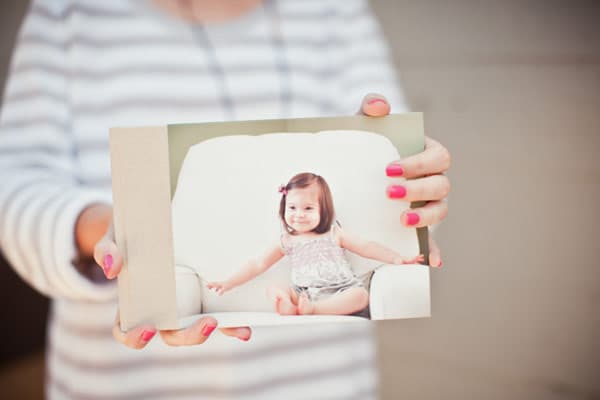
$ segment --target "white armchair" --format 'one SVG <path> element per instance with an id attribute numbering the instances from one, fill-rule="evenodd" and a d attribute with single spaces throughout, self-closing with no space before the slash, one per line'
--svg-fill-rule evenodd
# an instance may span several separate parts
<path id="1" fill-rule="evenodd" d="M 312 172 L 322 175 L 331 186 L 337 217 L 343 228 L 366 239 L 378 241 L 407 255 L 419 254 L 415 230 L 402 227 L 398 216 L 408 206 L 402 202 L 391 201 L 385 197 L 385 187 L 393 181 L 384 174 L 387 163 L 400 157 L 390 141 L 382 135 L 365 132 L 332 131 L 313 134 L 271 134 L 256 136 L 228 136 L 208 140 L 191 147 L 182 166 L 172 204 L 178 316 L 182 318 L 202 313 L 215 314 L 221 326 L 258 325 L 323 321 L 353 321 L 361 318 L 348 316 L 279 316 L 266 296 L 266 288 L 274 284 L 290 284 L 290 268 L 285 257 L 261 276 L 221 296 L 205 288 L 205 281 L 223 280 L 250 258 L 255 257 L 280 238 L 281 230 L 277 212 L 280 198 L 277 188 L 298 172 Z M 370 287 L 370 310 L 372 319 L 424 317 L 430 315 L 429 270 L 424 266 L 383 266 L 350 254 L 350 261 L 357 273 L 362 274 L 376 268 Z"/>

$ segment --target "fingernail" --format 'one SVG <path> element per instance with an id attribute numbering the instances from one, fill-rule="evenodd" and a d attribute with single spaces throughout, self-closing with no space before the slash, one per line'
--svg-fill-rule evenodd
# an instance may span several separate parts
<path id="1" fill-rule="evenodd" d="M 443 263 L 440 259 L 440 262 L 438 266 L 439 267 L 441 268 L 443 265 Z"/>
<path id="2" fill-rule="evenodd" d="M 150 341 L 153 337 L 155 335 L 156 331 L 150 331 L 144 330 L 141 335 L 141 337 L 142 341 L 146 342 Z"/>
<path id="3" fill-rule="evenodd" d="M 389 187 L 388 186 L 387 191 L 388 197 L 393 198 L 402 198 L 406 196 L 406 188 L 403 186 L 397 185 L 393 185 Z"/>
<path id="4" fill-rule="evenodd" d="M 250 338 L 250 336 L 246 337 L 243 337 L 239 339 L 243 341 L 248 341 Z"/>
<path id="5" fill-rule="evenodd" d="M 403 174 L 403 169 L 400 165 L 396 164 L 391 164 L 386 167 L 386 175 L 390 177 L 402 176 Z"/>
<path id="6" fill-rule="evenodd" d="M 208 325 L 203 328 L 202 333 L 203 336 L 208 336 L 216 329 L 216 325 Z"/>
<path id="7" fill-rule="evenodd" d="M 407 213 L 406 216 L 406 221 L 407 225 L 413 225 L 417 224 L 420 220 L 420 218 L 418 214 L 414 213 Z"/>
<path id="8" fill-rule="evenodd" d="M 379 102 L 385 104 L 387 103 L 383 99 L 377 98 L 373 98 L 375 99 L 368 100 L 367 103 L 369 105 L 371 105 Z"/>
<path id="9" fill-rule="evenodd" d="M 104 271 L 107 276 L 113 264 L 113 260 L 112 255 L 108 254 L 104 256 Z"/>

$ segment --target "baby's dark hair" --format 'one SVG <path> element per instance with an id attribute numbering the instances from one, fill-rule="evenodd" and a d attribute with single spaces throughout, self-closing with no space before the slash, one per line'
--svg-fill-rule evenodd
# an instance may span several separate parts
<path id="1" fill-rule="evenodd" d="M 287 232 L 291 234 L 295 234 L 295 230 L 286 223 L 285 216 L 287 193 L 291 190 L 305 188 L 313 184 L 319 185 L 320 191 L 319 199 L 320 221 L 318 225 L 312 232 L 321 234 L 329 231 L 335 219 L 335 213 L 332 196 L 329 186 L 323 177 L 312 173 L 305 172 L 296 175 L 290 179 L 288 183 L 280 188 L 282 195 L 279 210 L 279 215 Z"/>

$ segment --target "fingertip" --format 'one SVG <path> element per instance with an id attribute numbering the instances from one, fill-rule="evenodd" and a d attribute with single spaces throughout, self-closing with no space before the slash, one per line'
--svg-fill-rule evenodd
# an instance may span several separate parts
<path id="1" fill-rule="evenodd" d="M 155 336 L 156 332 L 157 331 L 153 328 L 151 329 L 144 329 L 141 334 L 140 337 L 140 338 L 143 343 L 147 343 Z"/>
<path id="2" fill-rule="evenodd" d="M 417 213 L 413 210 L 411 210 L 408 212 L 403 213 L 401 217 L 401 221 L 404 226 L 414 228 L 419 227 L 418 225 L 421 219 L 418 213 Z"/>
<path id="3" fill-rule="evenodd" d="M 430 266 L 434 268 L 441 268 L 443 264 L 441 259 L 438 254 L 430 254 L 429 259 Z"/>
<path id="4" fill-rule="evenodd" d="M 386 176 L 391 177 L 399 177 L 403 175 L 404 174 L 404 170 L 402 166 L 396 162 L 395 162 L 388 164 L 386 167 Z"/>
<path id="5" fill-rule="evenodd" d="M 238 327 L 234 328 L 222 328 L 220 329 L 222 333 L 228 336 L 234 337 L 242 341 L 249 341 L 251 337 L 252 333 L 251 329 L 248 327 Z"/>
<path id="6" fill-rule="evenodd" d="M 113 279 L 118 275 L 122 267 L 123 261 L 121 254 L 116 246 L 113 242 L 109 243 L 105 242 L 97 245 L 94 251 L 94 260 L 102 269 L 104 274 L 107 279 Z"/>
<path id="7" fill-rule="evenodd" d="M 249 341 L 252 335 L 252 332 L 250 328 L 242 328 L 243 332 L 244 333 L 240 336 L 238 336 L 238 340 L 239 339 L 246 342 Z"/>
<path id="8" fill-rule="evenodd" d="M 109 277 L 111 270 L 113 266 L 113 256 L 109 253 L 104 255 L 101 266 L 102 266 L 104 273 L 106 277 Z"/>
<path id="9" fill-rule="evenodd" d="M 386 98 L 382 95 L 377 93 L 371 93 L 366 95 L 363 99 L 361 108 L 361 112 L 365 115 L 375 117 L 384 116 L 390 113 L 391 108 L 389 103 Z"/>
<path id="10" fill-rule="evenodd" d="M 385 100 L 381 99 L 373 99 L 368 101 L 363 105 L 362 110 L 365 115 L 373 117 L 379 117 L 388 115 L 390 113 L 391 109 L 390 105 Z"/>
<path id="11" fill-rule="evenodd" d="M 145 325 L 136 327 L 130 330 L 125 332 L 121 330 L 119 325 L 115 324 L 113 327 L 113 336 L 115 339 L 128 347 L 135 349 L 141 349 L 145 347 L 152 339 L 155 335 L 157 331 L 155 327 L 151 325 Z"/>
<path id="12" fill-rule="evenodd" d="M 216 329 L 216 325 L 205 325 L 201 332 L 203 336 L 207 337 Z"/>
<path id="13" fill-rule="evenodd" d="M 201 330 L 202 335 L 206 337 L 210 336 L 210 335 L 217 327 L 218 323 L 216 319 L 212 317 L 203 317 L 200 323 L 202 327 Z"/>

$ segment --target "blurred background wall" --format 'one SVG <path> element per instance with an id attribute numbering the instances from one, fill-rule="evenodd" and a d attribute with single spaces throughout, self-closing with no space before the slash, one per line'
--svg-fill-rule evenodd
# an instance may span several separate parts
<path id="1" fill-rule="evenodd" d="M 471 0 L 440 1 L 375 0 L 371 1 L 391 43 L 398 72 L 412 110 L 425 112 L 426 133 L 448 146 L 452 154 L 450 214 L 435 234 L 444 252 L 444 269 L 431 272 L 433 318 L 377 323 L 384 398 L 455 399 L 600 399 L 600 268 L 598 264 L 600 220 L 600 1 L 546 1 L 538 0 L 490 2 Z M 8 304 L 1 308 L 0 385 L 8 398 L 41 396 L 44 329 L 47 302 L 24 285 L 4 263 L 0 267 L 0 289 Z M 0 4 L 0 82 L 3 82 L 15 33 L 28 2 L 12 0 Z"/>

